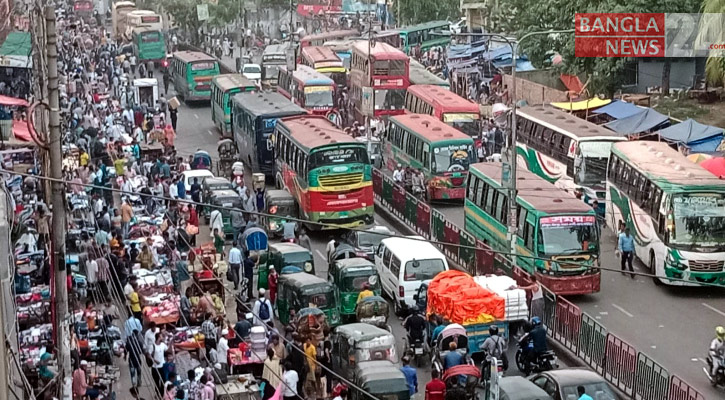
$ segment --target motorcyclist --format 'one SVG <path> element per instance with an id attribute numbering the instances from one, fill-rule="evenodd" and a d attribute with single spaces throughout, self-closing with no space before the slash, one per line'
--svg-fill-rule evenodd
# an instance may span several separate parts
<path id="1" fill-rule="evenodd" d="M 417 306 L 415 305 L 411 307 L 411 313 L 404 321 L 403 325 L 407 333 L 407 339 L 409 346 L 417 341 L 425 344 L 425 330 L 427 323 L 426 319 L 420 312 Z"/>
<path id="2" fill-rule="evenodd" d="M 505 350 L 506 344 L 505 340 L 498 335 L 499 331 L 498 327 L 495 325 L 489 326 L 489 337 L 483 342 L 482 349 L 486 355 L 486 361 L 482 367 L 484 368 L 488 366 L 489 357 L 494 357 L 502 362 L 503 371 L 507 370 L 508 364 Z"/>
<path id="3" fill-rule="evenodd" d="M 421 172 L 415 169 L 412 173 L 412 186 L 413 194 L 416 196 L 421 196 L 424 191 L 424 178 Z"/>
<path id="4" fill-rule="evenodd" d="M 725 327 L 719 325 L 716 329 L 716 337 L 712 341 L 710 345 L 709 351 L 709 355 L 712 360 L 712 368 L 710 372 L 710 379 L 714 381 L 717 377 L 717 371 L 721 364 L 725 358 Z"/>
<path id="5" fill-rule="evenodd" d="M 532 353 L 527 351 L 526 357 L 527 363 L 535 362 L 539 356 L 548 351 L 548 348 L 546 340 L 546 330 L 539 316 L 533 316 L 531 320 L 532 329 L 521 338 L 520 343 L 527 343 L 531 341 L 533 345 Z M 527 344 L 526 348 L 528 348 Z"/>

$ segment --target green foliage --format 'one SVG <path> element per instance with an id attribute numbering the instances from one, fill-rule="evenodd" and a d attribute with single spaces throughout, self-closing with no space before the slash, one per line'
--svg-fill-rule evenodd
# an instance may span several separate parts
<path id="1" fill-rule="evenodd" d="M 529 32 L 552 30 L 573 29 L 575 13 L 616 13 L 647 12 L 690 13 L 699 11 L 699 0 L 542 0 L 533 2 L 529 0 L 510 0 L 500 9 L 492 13 L 493 31 L 510 33 L 520 37 Z M 601 94 L 612 95 L 620 86 L 627 63 L 633 60 L 625 58 L 576 58 L 574 50 L 574 33 L 558 35 L 540 35 L 528 37 L 521 45 L 520 52 L 527 55 L 534 65 L 540 68 L 547 66 L 552 54 L 557 51 L 562 56 L 564 63 L 552 67 L 561 72 L 583 76 L 590 82 L 587 87 L 590 94 Z M 724 0 L 711 0 L 720 2 L 725 4 Z"/>
<path id="2" fill-rule="evenodd" d="M 460 4 L 459 0 L 398 0 L 400 25 L 408 25 L 437 20 L 450 20 L 455 22 L 460 15 Z M 388 12 L 395 13 L 396 4 Z"/>
<path id="3" fill-rule="evenodd" d="M 718 86 L 725 84 L 725 58 L 717 57 L 709 57 L 706 63 L 705 71 L 706 75 L 706 79 L 709 85 Z M 721 0 L 703 0 L 702 5 L 702 13 L 725 13 L 725 1 Z"/>
<path id="4" fill-rule="evenodd" d="M 218 0 L 218 4 L 211 4 L 206 1 L 194 0 L 160 0 L 161 6 L 173 17 L 176 24 L 183 28 L 191 31 L 195 31 L 201 26 L 203 22 L 198 21 L 196 4 L 208 3 L 209 17 L 208 24 L 214 26 L 223 26 L 232 22 L 240 17 L 241 0 Z"/>

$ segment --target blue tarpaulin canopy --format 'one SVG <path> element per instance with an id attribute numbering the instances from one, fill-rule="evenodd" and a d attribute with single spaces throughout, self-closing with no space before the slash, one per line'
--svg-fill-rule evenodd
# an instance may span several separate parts
<path id="1" fill-rule="evenodd" d="M 717 148 L 722 140 L 723 136 L 723 130 L 722 128 L 701 124 L 692 119 L 688 119 L 678 124 L 669 127 L 660 131 L 659 134 L 663 139 L 683 144 L 691 148 L 692 152 L 714 152 Z"/>
<path id="2" fill-rule="evenodd" d="M 620 119 L 629 117 L 643 111 L 643 109 L 631 103 L 628 103 L 620 100 L 616 100 L 605 106 L 599 108 L 593 111 L 593 113 L 601 114 L 605 114 L 615 119 Z"/>
<path id="3" fill-rule="evenodd" d="M 604 126 L 622 135 L 629 135 L 647 132 L 655 128 L 659 128 L 666 127 L 669 123 L 669 118 L 666 116 L 650 108 L 643 108 L 639 113 L 607 123 Z M 608 106 L 602 107 L 603 108 L 610 107 Z"/>

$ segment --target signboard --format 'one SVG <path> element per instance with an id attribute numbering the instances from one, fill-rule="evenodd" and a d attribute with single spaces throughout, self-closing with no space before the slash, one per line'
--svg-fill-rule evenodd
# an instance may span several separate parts
<path id="1" fill-rule="evenodd" d="M 362 113 L 367 116 L 373 116 L 374 112 L 374 92 L 372 87 L 362 87 Z"/>
<path id="2" fill-rule="evenodd" d="M 287 70 L 292 71 L 296 71 L 296 49 L 293 47 L 288 47 L 285 51 L 285 61 Z"/>
<path id="3" fill-rule="evenodd" d="M 580 215 L 576 216 L 561 216 L 541 217 L 539 221 L 541 228 L 558 227 L 585 226 L 590 226 L 594 224 L 596 217 L 587 215 Z"/>
<path id="4" fill-rule="evenodd" d="M 208 4 L 198 4 L 197 7 L 197 13 L 198 21 L 205 21 L 209 19 L 209 17 Z"/>

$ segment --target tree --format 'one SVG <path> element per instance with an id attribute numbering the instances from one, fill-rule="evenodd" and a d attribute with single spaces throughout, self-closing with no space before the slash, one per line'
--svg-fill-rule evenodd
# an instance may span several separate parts
<path id="1" fill-rule="evenodd" d="M 725 83 L 725 58 L 719 57 L 708 57 L 705 69 L 705 75 L 706 81 L 709 85 L 720 86 Z M 725 13 L 725 2 L 718 0 L 704 0 L 702 4 L 702 13 Z"/>
<path id="2" fill-rule="evenodd" d="M 199 28 L 204 24 L 204 21 L 199 21 L 197 14 L 197 4 L 203 4 L 198 0 L 160 0 L 161 7 L 173 17 L 176 24 L 183 29 L 189 31 L 195 39 Z M 212 26 L 224 26 L 232 22 L 241 17 L 241 0 L 218 0 L 218 4 L 212 4 L 208 2 L 209 18 L 206 23 Z"/>
<path id="3" fill-rule="evenodd" d="M 460 14 L 460 4 L 459 0 L 398 0 L 399 14 L 400 21 L 398 21 L 399 25 L 406 25 L 415 24 L 428 21 L 443 20 L 456 20 Z M 394 13 L 394 8 L 388 11 Z"/>
<path id="4" fill-rule="evenodd" d="M 699 6 L 696 0 L 606 0 L 602 1 L 592 0 L 546 0 L 535 2 L 528 0 L 510 0 L 504 9 L 496 10 L 491 17 L 495 27 L 495 31 L 513 33 L 520 37 L 529 32 L 538 31 L 570 29 L 574 28 L 575 13 L 618 13 L 641 12 L 696 12 Z M 526 54 L 536 67 L 548 66 L 552 54 L 559 53 L 565 62 L 552 67 L 557 71 L 586 77 L 590 93 L 610 96 L 621 87 L 627 66 L 633 59 L 629 58 L 575 58 L 574 33 L 555 35 L 540 35 L 529 37 L 521 46 L 519 53 Z M 663 72 L 663 87 L 669 87 L 669 60 L 665 58 Z"/>

